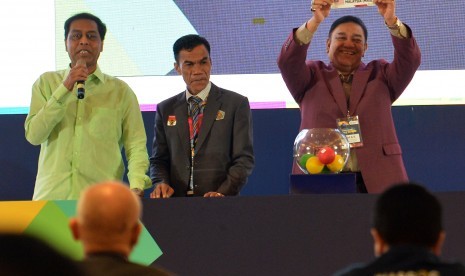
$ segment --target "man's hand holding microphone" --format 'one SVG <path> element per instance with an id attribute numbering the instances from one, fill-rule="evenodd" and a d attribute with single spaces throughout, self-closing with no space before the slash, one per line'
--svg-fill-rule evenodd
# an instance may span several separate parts
<path id="1" fill-rule="evenodd" d="M 69 91 L 73 91 L 74 85 L 76 82 L 77 84 L 77 97 L 80 99 L 84 98 L 85 92 L 84 85 L 86 78 L 87 80 L 88 72 L 86 62 L 83 58 L 79 58 L 81 59 L 78 59 L 75 65 L 71 69 L 67 77 L 64 81 L 63 84 Z"/>

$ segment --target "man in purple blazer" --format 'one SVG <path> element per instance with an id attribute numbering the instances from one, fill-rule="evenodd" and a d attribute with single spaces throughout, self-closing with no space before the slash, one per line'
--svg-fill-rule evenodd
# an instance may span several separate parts
<path id="1" fill-rule="evenodd" d="M 337 128 L 338 122 L 349 121 L 355 125 L 358 132 L 349 139 L 351 146 L 350 157 L 343 171 L 357 173 L 357 188 L 358 192 L 379 193 L 394 184 L 407 181 L 407 174 L 404 167 L 401 148 L 398 141 L 391 112 L 391 106 L 409 84 L 421 62 L 421 53 L 410 28 L 398 19 L 395 12 L 395 0 L 373 0 L 384 20 L 387 28 L 390 32 L 394 49 L 394 60 L 390 63 L 382 59 L 372 61 L 366 64 L 361 61 L 367 48 L 367 28 L 359 18 L 352 16 L 345 16 L 338 19 L 331 26 L 326 44 L 330 64 L 315 60 L 306 61 L 307 52 L 313 35 L 317 30 L 320 23 L 328 17 L 334 0 L 314 0 L 311 7 L 312 17 L 299 28 L 294 30 L 285 42 L 278 59 L 278 65 L 285 83 L 301 110 L 301 122 L 300 129 L 323 128 Z M 294 164 L 293 173 L 302 173 Z"/>

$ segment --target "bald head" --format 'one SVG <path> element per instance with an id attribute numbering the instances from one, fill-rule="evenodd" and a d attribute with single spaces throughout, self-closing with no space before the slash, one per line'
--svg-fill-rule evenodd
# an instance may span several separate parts
<path id="1" fill-rule="evenodd" d="M 77 217 L 73 219 L 70 223 L 75 238 L 81 240 L 83 243 L 86 253 L 97 251 L 116 251 L 129 254 L 136 242 L 140 233 L 140 228 L 139 219 L 141 215 L 141 205 L 139 197 L 132 192 L 125 184 L 113 181 L 109 181 L 93 185 L 83 191 L 77 206 Z"/>

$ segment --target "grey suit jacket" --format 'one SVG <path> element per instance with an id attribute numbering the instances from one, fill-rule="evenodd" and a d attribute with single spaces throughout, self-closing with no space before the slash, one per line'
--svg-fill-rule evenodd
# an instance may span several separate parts
<path id="1" fill-rule="evenodd" d="M 212 83 L 203 115 L 203 120 L 195 147 L 194 174 L 194 196 L 202 196 L 209 191 L 216 191 L 226 195 L 237 195 L 246 182 L 254 166 L 252 127 L 251 113 L 248 99 L 240 94 L 220 88 Z M 185 96 L 185 92 L 182 92 L 158 104 L 155 119 L 153 147 L 150 162 L 150 174 L 153 184 L 165 183 L 170 185 L 175 191 L 173 196 L 186 196 L 189 182 L 191 158 L 190 149 L 188 119 L 188 106 Z"/>

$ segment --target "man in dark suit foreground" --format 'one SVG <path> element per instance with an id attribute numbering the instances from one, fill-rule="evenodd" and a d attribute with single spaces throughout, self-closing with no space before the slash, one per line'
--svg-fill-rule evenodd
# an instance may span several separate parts
<path id="1" fill-rule="evenodd" d="M 77 208 L 77 217 L 70 219 L 70 227 L 74 237 L 77 240 L 81 240 L 84 248 L 85 257 L 82 263 L 82 266 L 87 275 L 172 275 L 162 270 L 154 267 L 149 267 L 133 263 L 128 260 L 130 254 L 138 240 L 142 227 L 139 221 L 141 213 L 141 205 L 140 200 L 136 194 L 132 193 L 126 185 L 118 182 L 110 181 L 90 186 L 82 192 Z"/>
<path id="2" fill-rule="evenodd" d="M 376 204 L 374 214 L 374 223 L 371 233 L 373 237 L 375 254 L 378 258 L 366 265 L 361 266 L 355 265 L 335 275 L 353 276 L 372 275 L 425 275 L 458 276 L 465 275 L 465 267 L 459 263 L 450 264 L 443 262 L 438 258 L 445 238 L 445 233 L 442 226 L 442 209 L 438 200 L 423 187 L 415 184 L 393 186 L 384 192 L 379 198 Z"/>
<path id="3" fill-rule="evenodd" d="M 186 84 L 186 90 L 162 102 L 157 105 L 152 155 L 150 159 L 150 175 L 155 188 L 151 194 L 152 198 L 182 197 L 189 196 L 217 197 L 237 195 L 241 188 L 245 185 L 254 165 L 254 158 L 252 142 L 252 127 L 251 114 L 248 99 L 242 95 L 221 88 L 210 82 L 211 63 L 209 42 L 204 38 L 197 35 L 187 35 L 178 39 L 173 46 L 175 61 L 174 67 Z"/>

